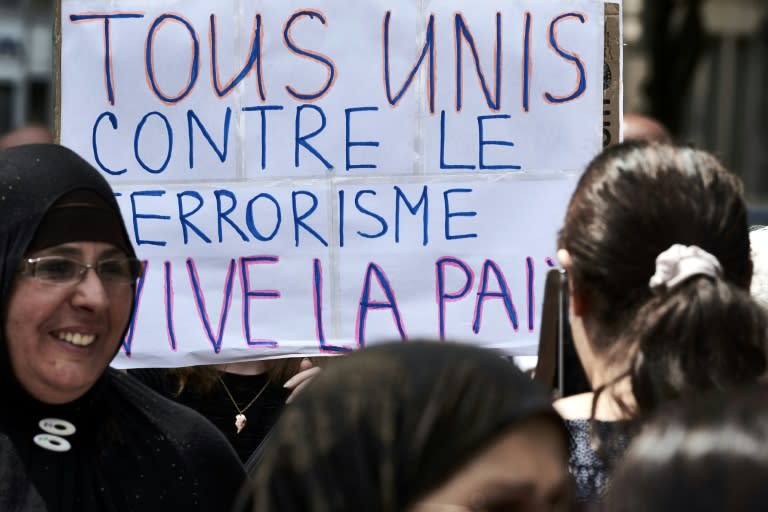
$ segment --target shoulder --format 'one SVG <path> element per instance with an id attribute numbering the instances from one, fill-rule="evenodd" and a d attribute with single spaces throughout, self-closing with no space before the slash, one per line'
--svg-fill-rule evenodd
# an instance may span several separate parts
<path id="1" fill-rule="evenodd" d="M 592 392 L 587 392 L 562 398 L 555 401 L 553 405 L 556 410 L 564 420 L 585 420 L 590 418 L 591 414 L 594 395 Z"/>
<path id="2" fill-rule="evenodd" d="M 29 473 L 25 468 L 25 460 L 12 439 L 0 429 L 0 510 L 39 511 L 47 510 L 45 503 L 35 486 Z"/>
<path id="3" fill-rule="evenodd" d="M 561 398 L 553 403 L 554 407 L 564 420 L 590 420 L 593 416 L 593 403 L 596 395 L 592 392 L 588 392 Z M 594 419 L 604 422 L 613 422 L 627 419 L 626 413 L 609 392 L 603 392 L 600 396 L 594 411 Z"/>
<path id="4" fill-rule="evenodd" d="M 197 412 L 166 397 L 149 388 L 142 382 L 126 374 L 113 371 L 110 376 L 113 387 L 124 405 L 133 410 L 133 414 L 144 417 L 147 422 L 152 424 L 166 436 L 186 445 L 191 441 L 202 441 L 208 439 L 214 444 L 228 444 L 225 438 L 213 424 Z"/>

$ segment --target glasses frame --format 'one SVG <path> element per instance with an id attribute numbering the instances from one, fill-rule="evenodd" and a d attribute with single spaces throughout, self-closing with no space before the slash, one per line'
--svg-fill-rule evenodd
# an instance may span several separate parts
<path id="1" fill-rule="evenodd" d="M 84 263 L 74 258 L 56 255 L 48 255 L 34 258 L 23 258 L 20 263 L 19 273 L 25 276 L 47 284 L 67 286 L 72 286 L 81 283 L 89 270 L 93 269 L 97 276 L 104 285 L 111 284 L 133 284 L 144 275 L 145 267 L 144 262 L 136 258 L 126 257 L 108 258 L 92 263 Z M 79 272 L 70 279 L 62 280 L 48 279 L 37 275 L 37 265 L 42 262 L 52 260 L 62 260 L 76 264 L 79 268 Z M 131 277 L 126 279 L 114 279 L 115 276 L 105 277 L 100 270 L 103 264 L 116 261 L 123 262 L 128 262 L 129 266 L 134 262 L 138 264 L 138 273 L 135 277 Z"/>

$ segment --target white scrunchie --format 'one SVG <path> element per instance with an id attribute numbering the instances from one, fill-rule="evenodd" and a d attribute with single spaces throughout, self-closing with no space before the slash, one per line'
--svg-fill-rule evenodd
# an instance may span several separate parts
<path id="1" fill-rule="evenodd" d="M 715 278 L 722 276 L 722 267 L 716 257 L 697 246 L 685 246 L 681 244 L 675 244 L 657 256 L 656 261 L 655 273 L 651 278 L 649 284 L 650 288 L 655 291 L 660 291 L 664 289 L 670 289 L 692 276 L 697 275 L 705 275 Z"/>

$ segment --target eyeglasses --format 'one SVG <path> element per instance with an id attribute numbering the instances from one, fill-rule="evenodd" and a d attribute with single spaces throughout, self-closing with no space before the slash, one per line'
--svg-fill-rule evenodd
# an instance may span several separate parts
<path id="1" fill-rule="evenodd" d="M 22 260 L 20 271 L 21 274 L 47 283 L 68 285 L 80 283 L 89 269 L 93 269 L 104 284 L 128 284 L 134 282 L 143 275 L 144 267 L 143 262 L 135 258 L 119 258 L 102 260 L 92 264 L 86 264 L 74 259 L 61 256 L 45 256 Z"/>

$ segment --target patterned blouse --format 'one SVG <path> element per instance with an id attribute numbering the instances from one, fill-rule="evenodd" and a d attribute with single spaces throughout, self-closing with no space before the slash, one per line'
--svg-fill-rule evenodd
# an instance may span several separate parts
<path id="1" fill-rule="evenodd" d="M 628 430 L 629 423 L 625 421 L 594 421 L 594 437 L 591 433 L 590 420 L 583 419 L 564 421 L 569 432 L 570 440 L 569 469 L 575 481 L 576 500 L 580 502 L 598 502 L 606 490 L 610 472 L 623 455 L 630 441 Z M 598 446 L 593 446 L 593 437 L 597 442 Z"/>

